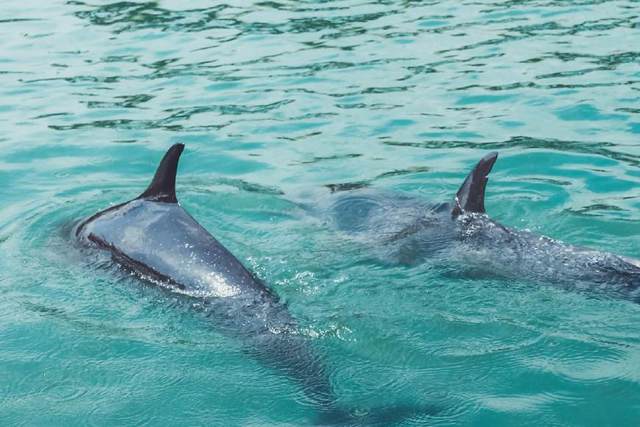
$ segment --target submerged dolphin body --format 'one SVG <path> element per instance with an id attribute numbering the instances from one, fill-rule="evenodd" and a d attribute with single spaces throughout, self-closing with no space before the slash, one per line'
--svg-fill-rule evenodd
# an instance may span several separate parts
<path id="1" fill-rule="evenodd" d="M 300 385 L 319 412 L 322 421 L 331 424 L 345 424 L 370 422 L 351 415 L 349 411 L 338 407 L 326 367 L 321 357 L 314 351 L 308 339 L 297 331 L 297 324 L 277 295 L 242 265 L 237 259 L 178 204 L 175 192 L 175 183 L 178 161 L 184 146 L 177 143 L 169 149 L 163 158 L 149 187 L 137 198 L 101 211 L 82 222 L 76 229 L 75 234 L 82 243 L 110 252 L 114 260 L 143 278 L 178 293 L 198 299 L 221 332 L 237 338 L 263 363 L 285 373 Z M 415 409 L 396 407 L 370 413 L 380 420 L 394 420 L 416 413 Z"/>
<path id="2" fill-rule="evenodd" d="M 587 289 L 640 302 L 640 261 L 604 252 L 571 245 L 527 231 L 508 228 L 491 219 L 485 212 L 484 199 L 488 176 L 499 154 L 493 152 L 481 159 L 465 180 L 451 203 L 431 204 L 398 194 L 385 194 L 368 190 L 356 190 L 337 194 L 332 200 L 329 210 L 333 221 L 338 229 L 360 237 L 383 252 L 383 258 L 399 264 L 415 264 L 428 259 L 451 270 L 455 265 L 456 273 L 499 277 L 560 285 L 568 289 Z"/>

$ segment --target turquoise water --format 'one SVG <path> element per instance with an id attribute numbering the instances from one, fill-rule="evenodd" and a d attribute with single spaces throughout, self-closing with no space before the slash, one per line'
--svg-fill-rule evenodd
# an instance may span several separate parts
<path id="1" fill-rule="evenodd" d="M 640 257 L 640 50 L 640 4 L 635 1 L 412 2 L 237 2 L 212 7 L 209 2 L 134 2 L 6 1 L 0 5 L 0 369 L 0 425 L 309 425 L 315 421 L 314 408 L 299 388 L 280 373 L 264 367 L 183 300 L 144 284 L 107 263 L 89 260 L 68 235 L 70 224 L 113 203 L 133 198 L 145 188 L 163 151 L 175 141 L 187 144 L 178 179 L 178 196 L 183 206 L 283 298 L 318 352 L 326 357 L 340 404 L 365 412 L 372 407 L 433 404 L 446 409 L 430 417 L 417 415 L 402 425 L 635 425 L 640 417 L 640 307 L 631 303 L 564 291 L 548 285 L 443 277 L 426 266 L 396 267 L 371 261 L 371 249 L 339 233 L 301 207 L 322 198 L 332 186 L 350 183 L 406 192 L 424 199 L 450 200 L 472 164 L 490 149 L 501 151 L 487 193 L 487 211 L 502 223 L 624 255 Z"/>

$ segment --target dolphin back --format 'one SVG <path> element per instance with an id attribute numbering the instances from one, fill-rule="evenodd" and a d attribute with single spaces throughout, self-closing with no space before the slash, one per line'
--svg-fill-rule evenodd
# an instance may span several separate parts
<path id="1" fill-rule="evenodd" d="M 184 144 L 175 144 L 164 155 L 149 186 L 141 195 L 131 201 L 114 206 L 97 213 L 80 224 L 76 230 L 76 236 L 86 242 L 90 242 L 111 253 L 116 260 L 148 279 L 154 279 L 195 296 L 204 297 L 219 297 L 245 295 L 258 300 L 278 299 L 232 254 L 178 204 L 175 188 L 178 161 L 184 148 Z"/>

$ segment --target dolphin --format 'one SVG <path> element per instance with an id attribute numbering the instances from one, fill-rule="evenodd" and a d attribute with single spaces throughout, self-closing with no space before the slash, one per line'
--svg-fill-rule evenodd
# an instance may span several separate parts
<path id="1" fill-rule="evenodd" d="M 249 351 L 264 364 L 286 374 L 301 387 L 319 413 L 318 423 L 340 425 L 364 422 L 368 424 L 382 420 L 397 420 L 416 413 L 418 409 L 399 406 L 383 408 L 369 412 L 364 418 L 356 416 L 353 409 L 338 407 L 330 378 L 330 373 L 322 357 L 314 351 L 309 339 L 299 332 L 298 324 L 275 293 L 250 271 L 179 204 L 176 197 L 175 186 L 178 163 L 184 144 L 175 144 L 164 155 L 148 188 L 139 196 L 130 201 L 107 208 L 82 221 L 75 230 L 76 237 L 84 245 L 109 252 L 115 261 L 144 280 L 190 298 L 197 298 L 222 333 L 238 338 Z M 433 410 L 430 406 L 423 414 Z"/>
<path id="2" fill-rule="evenodd" d="M 431 203 L 407 195 L 362 189 L 335 192 L 330 198 L 329 217 L 338 229 L 366 242 L 368 246 L 376 248 L 386 263 L 413 265 L 429 261 L 456 275 L 490 277 L 558 285 L 566 289 L 593 290 L 603 294 L 640 302 L 640 261 L 606 252 L 572 245 L 528 231 L 506 227 L 488 216 L 485 210 L 485 194 L 489 174 L 497 159 L 499 153 L 491 152 L 482 158 L 468 175 L 451 201 L 440 203 Z"/>

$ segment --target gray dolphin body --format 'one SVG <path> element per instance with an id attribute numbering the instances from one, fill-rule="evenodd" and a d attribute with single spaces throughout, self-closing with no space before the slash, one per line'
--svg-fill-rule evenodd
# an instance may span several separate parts
<path id="1" fill-rule="evenodd" d="M 296 322 L 274 292 L 268 288 L 178 204 L 175 192 L 175 183 L 178 161 L 184 146 L 178 143 L 168 150 L 161 162 L 149 187 L 137 198 L 125 203 L 111 207 L 92 216 L 78 226 L 75 233 L 82 243 L 110 252 L 116 261 L 145 279 L 178 293 L 197 298 L 206 305 L 208 314 L 213 317 L 222 332 L 238 337 L 267 364 L 286 371 L 322 409 L 330 410 L 333 403 L 333 393 L 325 367 L 320 357 L 312 351 L 311 345 L 305 337 L 296 333 Z"/>
<path id="2" fill-rule="evenodd" d="M 178 161 L 184 146 L 177 143 L 167 151 L 146 191 L 131 201 L 111 207 L 92 216 L 79 224 L 74 233 L 82 244 L 110 252 L 114 260 L 144 279 L 191 299 L 196 297 L 221 332 L 239 339 L 253 355 L 266 365 L 283 372 L 300 385 L 319 412 L 319 423 L 337 425 L 393 421 L 418 412 L 427 413 L 432 409 L 392 407 L 371 412 L 370 418 L 355 417 L 348 408 L 338 407 L 325 363 L 306 337 L 298 332 L 296 321 L 276 295 L 178 204 L 175 192 L 175 183 Z"/>
<path id="3" fill-rule="evenodd" d="M 360 236 L 380 251 L 385 260 L 400 264 L 416 264 L 427 260 L 444 265 L 450 271 L 454 268 L 465 275 L 496 276 L 511 279 L 556 284 L 568 289 L 585 289 L 640 302 L 640 261 L 592 249 L 570 245 L 535 233 L 508 228 L 490 218 L 485 212 L 484 199 L 488 176 L 497 158 L 495 151 L 482 158 L 465 180 L 452 202 L 432 204 L 407 196 L 363 190 L 356 190 L 337 194 L 330 204 L 330 214 L 337 227 L 353 235 Z"/>

